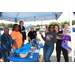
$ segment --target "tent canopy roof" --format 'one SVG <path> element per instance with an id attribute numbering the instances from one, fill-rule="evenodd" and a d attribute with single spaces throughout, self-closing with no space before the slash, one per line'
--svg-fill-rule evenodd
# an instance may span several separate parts
<path id="1" fill-rule="evenodd" d="M 0 12 L 0 20 L 5 20 L 14 22 L 25 21 L 36 21 L 49 20 L 54 20 L 59 18 L 62 13 L 63 12 Z"/>

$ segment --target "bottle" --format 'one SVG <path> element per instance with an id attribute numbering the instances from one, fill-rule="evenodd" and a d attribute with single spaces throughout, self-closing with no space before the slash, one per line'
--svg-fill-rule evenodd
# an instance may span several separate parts
<path id="1" fill-rule="evenodd" d="M 33 58 L 33 53 L 31 53 L 30 58 Z"/>

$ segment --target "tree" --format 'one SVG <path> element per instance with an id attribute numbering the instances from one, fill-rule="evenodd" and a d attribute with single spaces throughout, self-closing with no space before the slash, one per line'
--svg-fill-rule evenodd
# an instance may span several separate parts
<path id="1" fill-rule="evenodd" d="M 60 24 L 57 22 L 52 22 L 50 23 L 49 24 L 49 25 Z"/>
<path id="2" fill-rule="evenodd" d="M 75 25 L 75 20 L 73 20 L 72 23 L 72 25 Z"/>
<path id="3" fill-rule="evenodd" d="M 62 22 L 58 25 L 60 25 L 60 27 L 64 28 L 64 22 Z"/>
<path id="4" fill-rule="evenodd" d="M 8 28 L 12 28 L 13 24 L 11 23 L 7 25 Z"/>
<path id="5" fill-rule="evenodd" d="M 6 25 L 4 23 L 0 23 L 0 26 L 5 27 Z"/>

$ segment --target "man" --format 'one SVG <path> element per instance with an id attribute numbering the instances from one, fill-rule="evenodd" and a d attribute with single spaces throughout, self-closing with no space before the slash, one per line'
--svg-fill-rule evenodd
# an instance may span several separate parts
<path id="1" fill-rule="evenodd" d="M 25 29 L 24 25 L 23 27 L 24 23 L 25 22 L 21 21 L 19 23 L 19 32 L 22 33 L 23 39 L 22 38 L 24 44 L 24 40 L 26 40 L 26 34 Z"/>
<path id="2" fill-rule="evenodd" d="M 34 32 L 34 27 L 31 27 L 29 32 L 28 35 L 28 40 L 31 41 L 32 41 L 32 40 L 37 38 L 37 34 L 35 30 Z"/>
<path id="3" fill-rule="evenodd" d="M 9 62 L 8 58 L 7 58 L 9 55 L 10 53 L 12 56 L 11 49 L 11 41 L 9 37 L 10 37 L 9 33 L 9 29 L 6 27 L 5 26 L 3 35 L 1 35 L 1 49 L 0 49 L 4 62 Z"/>

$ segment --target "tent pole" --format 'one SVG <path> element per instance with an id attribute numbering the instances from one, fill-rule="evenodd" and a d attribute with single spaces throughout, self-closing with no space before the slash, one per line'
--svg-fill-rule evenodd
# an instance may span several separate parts
<path id="1" fill-rule="evenodd" d="M 71 16 L 72 12 L 69 12 L 69 17 L 70 21 L 71 33 L 71 42 L 72 54 L 72 62 L 74 62 L 74 52 L 73 41 L 73 37 L 72 26 L 72 20 Z"/>

